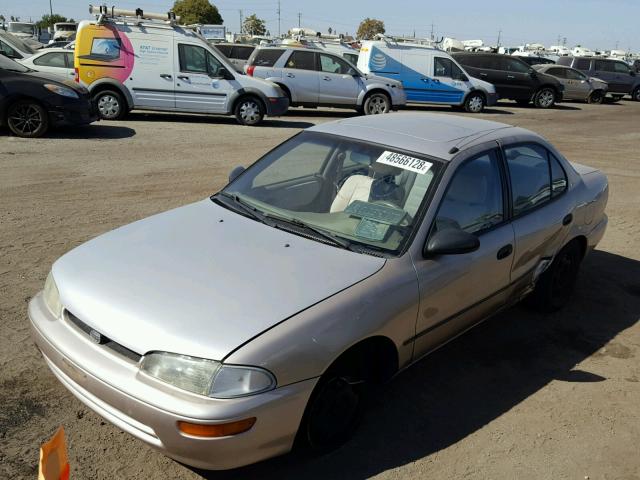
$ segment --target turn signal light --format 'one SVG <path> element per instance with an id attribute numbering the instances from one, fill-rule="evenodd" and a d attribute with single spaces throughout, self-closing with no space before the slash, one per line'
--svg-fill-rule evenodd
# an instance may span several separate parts
<path id="1" fill-rule="evenodd" d="M 229 436 L 245 432 L 252 428 L 256 421 L 256 417 L 254 417 L 223 424 L 197 424 L 180 421 L 178 423 L 178 428 L 182 433 L 193 436 L 213 438 Z"/>
<path id="2" fill-rule="evenodd" d="M 75 74 L 74 78 L 75 82 L 79 83 L 80 81 L 79 73 L 79 69 L 77 67 L 73 69 Z"/>

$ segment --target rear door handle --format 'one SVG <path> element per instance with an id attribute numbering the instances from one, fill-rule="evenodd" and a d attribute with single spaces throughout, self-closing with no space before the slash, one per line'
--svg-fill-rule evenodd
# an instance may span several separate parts
<path id="1" fill-rule="evenodd" d="M 507 75 L 507 79 L 513 79 L 516 78 L 512 75 Z"/>
<path id="2" fill-rule="evenodd" d="M 507 244 L 498 250 L 497 255 L 497 259 L 500 260 L 510 256 L 513 251 L 513 247 L 512 244 Z"/>
<path id="3" fill-rule="evenodd" d="M 189 80 L 189 76 L 181 75 L 180 74 L 177 78 L 182 80 L 187 81 Z"/>
<path id="4" fill-rule="evenodd" d="M 480 76 L 485 77 L 489 76 L 488 75 L 487 73 L 481 72 L 480 71 Z"/>
<path id="5" fill-rule="evenodd" d="M 563 226 L 567 226 L 568 225 L 572 222 L 573 218 L 573 215 L 570 213 L 563 218 L 562 222 Z"/>
<path id="6" fill-rule="evenodd" d="M 325 76 L 324 75 L 323 80 L 327 81 L 331 81 L 331 78 L 327 76 Z"/>
<path id="7" fill-rule="evenodd" d="M 164 79 L 172 79 L 172 75 L 168 74 L 160 74 L 160 77 Z"/>
<path id="8" fill-rule="evenodd" d="M 286 76 L 290 78 L 295 78 L 295 75 L 292 73 L 287 73 Z"/>

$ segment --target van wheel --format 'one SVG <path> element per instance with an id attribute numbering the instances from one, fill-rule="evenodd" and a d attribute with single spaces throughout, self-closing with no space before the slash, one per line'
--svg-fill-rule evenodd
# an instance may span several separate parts
<path id="1" fill-rule="evenodd" d="M 234 111 L 237 121 L 242 125 L 252 126 L 260 123 L 264 117 L 264 108 L 259 100 L 254 97 L 246 97 L 239 100 L 236 104 Z"/>
<path id="2" fill-rule="evenodd" d="M 602 104 L 604 99 L 604 94 L 602 90 L 597 90 L 593 92 L 592 92 L 587 101 L 590 104 Z"/>
<path id="3" fill-rule="evenodd" d="M 47 132 L 49 124 L 47 111 L 41 105 L 33 101 L 27 100 L 14 102 L 9 108 L 7 114 L 7 124 L 9 128 L 16 136 L 26 138 L 36 138 L 42 136 Z"/>
<path id="4" fill-rule="evenodd" d="M 464 108 L 467 112 L 474 113 L 478 113 L 482 112 L 485 106 L 485 102 L 484 95 L 478 92 L 473 92 L 468 95 L 466 99 L 464 104 Z"/>
<path id="5" fill-rule="evenodd" d="M 539 278 L 532 294 L 525 300 L 525 304 L 531 308 L 538 311 L 550 313 L 561 309 L 568 303 L 573 292 L 577 278 L 581 260 L 581 252 L 579 244 L 573 241 L 568 244 L 557 254 L 552 263 L 544 273 Z"/>
<path id="6" fill-rule="evenodd" d="M 367 115 L 371 115 L 388 113 L 391 108 L 391 103 L 389 98 L 386 94 L 382 93 L 373 93 L 366 98 L 363 106 L 364 114 Z"/>
<path id="7" fill-rule="evenodd" d="M 640 102 L 640 87 L 638 87 L 633 91 L 632 95 L 632 99 Z"/>
<path id="8" fill-rule="evenodd" d="M 534 98 L 534 104 L 537 108 L 541 108 L 545 109 L 553 106 L 555 102 L 555 92 L 552 88 L 544 87 L 537 92 Z"/>
<path id="9" fill-rule="evenodd" d="M 123 97 L 119 92 L 112 90 L 103 90 L 94 95 L 93 100 L 97 110 L 101 119 L 110 120 L 118 120 L 124 118 L 127 112 L 127 108 Z"/>

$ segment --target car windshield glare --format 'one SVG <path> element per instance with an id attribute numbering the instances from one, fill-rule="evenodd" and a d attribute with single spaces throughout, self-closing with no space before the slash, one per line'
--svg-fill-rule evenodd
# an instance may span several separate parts
<path id="1" fill-rule="evenodd" d="M 418 217 L 435 184 L 434 180 L 442 164 L 440 160 L 386 146 L 362 142 L 344 137 L 313 132 L 303 132 L 274 149 L 234 180 L 223 190 L 224 194 L 235 197 L 266 215 L 291 221 L 318 229 L 354 244 L 360 244 L 397 255 L 406 245 L 418 223 Z"/>

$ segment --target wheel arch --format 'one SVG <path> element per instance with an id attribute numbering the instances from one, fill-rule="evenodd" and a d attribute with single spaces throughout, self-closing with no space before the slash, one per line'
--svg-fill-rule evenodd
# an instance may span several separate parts
<path id="1" fill-rule="evenodd" d="M 374 384 L 383 383 L 393 377 L 399 369 L 399 356 L 397 348 L 394 342 L 388 337 L 381 335 L 375 335 L 361 340 L 350 346 L 334 359 L 332 363 L 327 367 L 323 373 L 325 375 L 339 368 L 345 368 L 357 374 L 365 374 L 365 380 Z"/>
<path id="2" fill-rule="evenodd" d="M 367 98 L 376 93 L 381 93 L 385 95 L 388 99 L 391 107 L 393 107 L 393 103 L 391 94 L 387 90 L 381 86 L 375 86 L 365 91 L 361 92 L 358 98 L 357 105 L 359 106 L 363 106 Z"/>
<path id="3" fill-rule="evenodd" d="M 15 103 L 19 101 L 28 100 L 33 101 L 43 107 L 48 114 L 48 109 L 45 103 L 44 103 L 39 99 L 32 96 L 21 93 L 17 93 L 8 97 L 9 98 L 4 99 L 0 107 L 0 125 L 5 126 L 8 124 L 7 119 L 8 111 L 11 106 Z"/>
<path id="4" fill-rule="evenodd" d="M 134 109 L 134 101 L 132 96 L 128 88 L 121 83 L 113 79 L 109 78 L 105 78 L 96 81 L 89 86 L 89 91 L 92 97 L 98 93 L 107 90 L 115 90 L 119 92 L 123 97 L 127 103 L 128 110 Z"/>
<path id="5" fill-rule="evenodd" d="M 229 113 L 234 113 L 238 102 L 244 98 L 251 97 L 255 97 L 261 102 L 265 115 L 268 113 L 268 101 L 264 93 L 257 89 L 251 88 L 241 88 L 232 94 L 229 100 Z"/>

